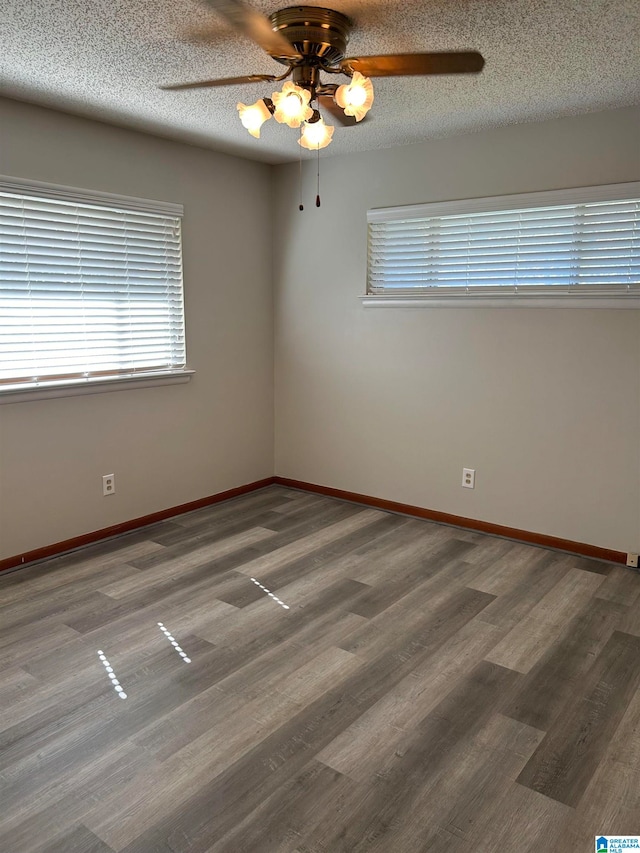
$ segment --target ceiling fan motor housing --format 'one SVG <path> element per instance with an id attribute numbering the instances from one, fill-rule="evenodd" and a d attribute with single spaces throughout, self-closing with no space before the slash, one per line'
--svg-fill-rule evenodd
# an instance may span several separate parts
<path id="1" fill-rule="evenodd" d="M 333 66 L 344 58 L 352 24 L 345 15 L 327 8 L 310 6 L 298 6 L 286 8 L 275 12 L 269 17 L 273 30 L 281 33 L 303 57 L 303 64 L 319 66 Z M 284 64 L 292 64 L 287 59 L 277 59 Z"/>

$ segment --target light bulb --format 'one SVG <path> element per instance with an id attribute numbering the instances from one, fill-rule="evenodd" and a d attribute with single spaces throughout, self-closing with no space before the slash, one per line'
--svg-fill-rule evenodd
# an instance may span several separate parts
<path id="1" fill-rule="evenodd" d="M 310 150 L 320 149 L 328 146 L 332 140 L 334 127 L 326 125 L 321 117 L 319 120 L 311 124 L 306 123 L 301 138 L 297 141 L 301 146 Z"/>
<path id="2" fill-rule="evenodd" d="M 246 128 L 253 137 L 260 138 L 260 129 L 263 123 L 271 117 L 271 114 L 263 99 L 261 99 L 251 105 L 246 105 L 238 102 L 237 107 L 242 125 Z"/>
<path id="3" fill-rule="evenodd" d="M 280 107 L 282 111 L 287 119 L 296 118 L 301 109 L 302 101 L 298 94 L 294 93 L 290 93 L 281 102 Z"/>
<path id="4" fill-rule="evenodd" d="M 367 97 L 367 93 L 364 86 L 356 86 L 350 88 L 349 97 L 349 105 L 354 107 L 358 107 L 362 106 L 365 102 Z"/>
<path id="5" fill-rule="evenodd" d="M 314 111 L 309 107 L 311 92 L 289 81 L 284 84 L 281 92 L 275 92 L 272 97 L 275 107 L 274 118 L 280 123 L 284 123 L 293 128 L 299 127 L 301 123 L 311 117 Z"/>
<path id="6" fill-rule="evenodd" d="M 360 121 L 370 109 L 374 99 L 373 87 L 370 79 L 356 71 L 353 75 L 351 83 L 340 86 L 336 91 L 334 97 L 337 104 L 342 107 L 346 115 L 355 117 L 356 121 Z"/>

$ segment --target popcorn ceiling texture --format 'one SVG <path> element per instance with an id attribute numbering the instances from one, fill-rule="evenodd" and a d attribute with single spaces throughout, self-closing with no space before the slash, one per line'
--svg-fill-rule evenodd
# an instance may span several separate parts
<path id="1" fill-rule="evenodd" d="M 630 0 L 389 0 L 327 0 L 327 5 L 350 16 L 355 22 L 348 55 L 477 48 L 487 62 L 481 76 L 374 79 L 375 101 L 368 121 L 353 128 L 336 127 L 332 145 L 323 156 L 402 145 L 491 127 L 640 103 L 640 1 Z M 265 83 L 196 91 L 162 92 L 157 85 L 253 73 L 280 73 L 284 69 L 249 41 L 231 31 L 209 6 L 188 0 L 3 0 L 0 21 L 0 94 L 271 163 L 289 162 L 298 158 L 297 132 L 271 121 L 263 127 L 261 140 L 252 139 L 237 118 L 236 103 L 272 94 L 273 84 Z M 270 0 L 254 0 L 253 5 L 266 14 L 289 4 Z"/>

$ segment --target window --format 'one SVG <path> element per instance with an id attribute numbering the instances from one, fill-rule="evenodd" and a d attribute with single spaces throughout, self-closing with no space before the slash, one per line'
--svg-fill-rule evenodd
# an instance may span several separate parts
<path id="1" fill-rule="evenodd" d="M 510 303 L 561 297 L 572 303 L 586 298 L 599 305 L 610 299 L 627 300 L 637 308 L 640 296 L 640 182 L 599 187 L 488 198 L 368 211 L 368 295 L 387 297 L 419 296 L 424 302 L 445 297 L 478 301 L 508 298 Z"/>
<path id="2" fill-rule="evenodd" d="M 185 372 L 185 348 L 181 244 L 181 206 L 110 196 L 0 178 L 0 393 L 111 381 Z"/>

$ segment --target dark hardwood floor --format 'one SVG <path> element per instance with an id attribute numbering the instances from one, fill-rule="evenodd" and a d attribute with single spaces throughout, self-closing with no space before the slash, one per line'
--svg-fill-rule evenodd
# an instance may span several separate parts
<path id="1" fill-rule="evenodd" d="M 640 574 L 615 566 L 277 487 L 271 487 L 0 577 L 0 852 L 5 853 L 339 853 L 346 850 L 397 853 L 592 853 L 595 834 L 640 834 Z"/>

